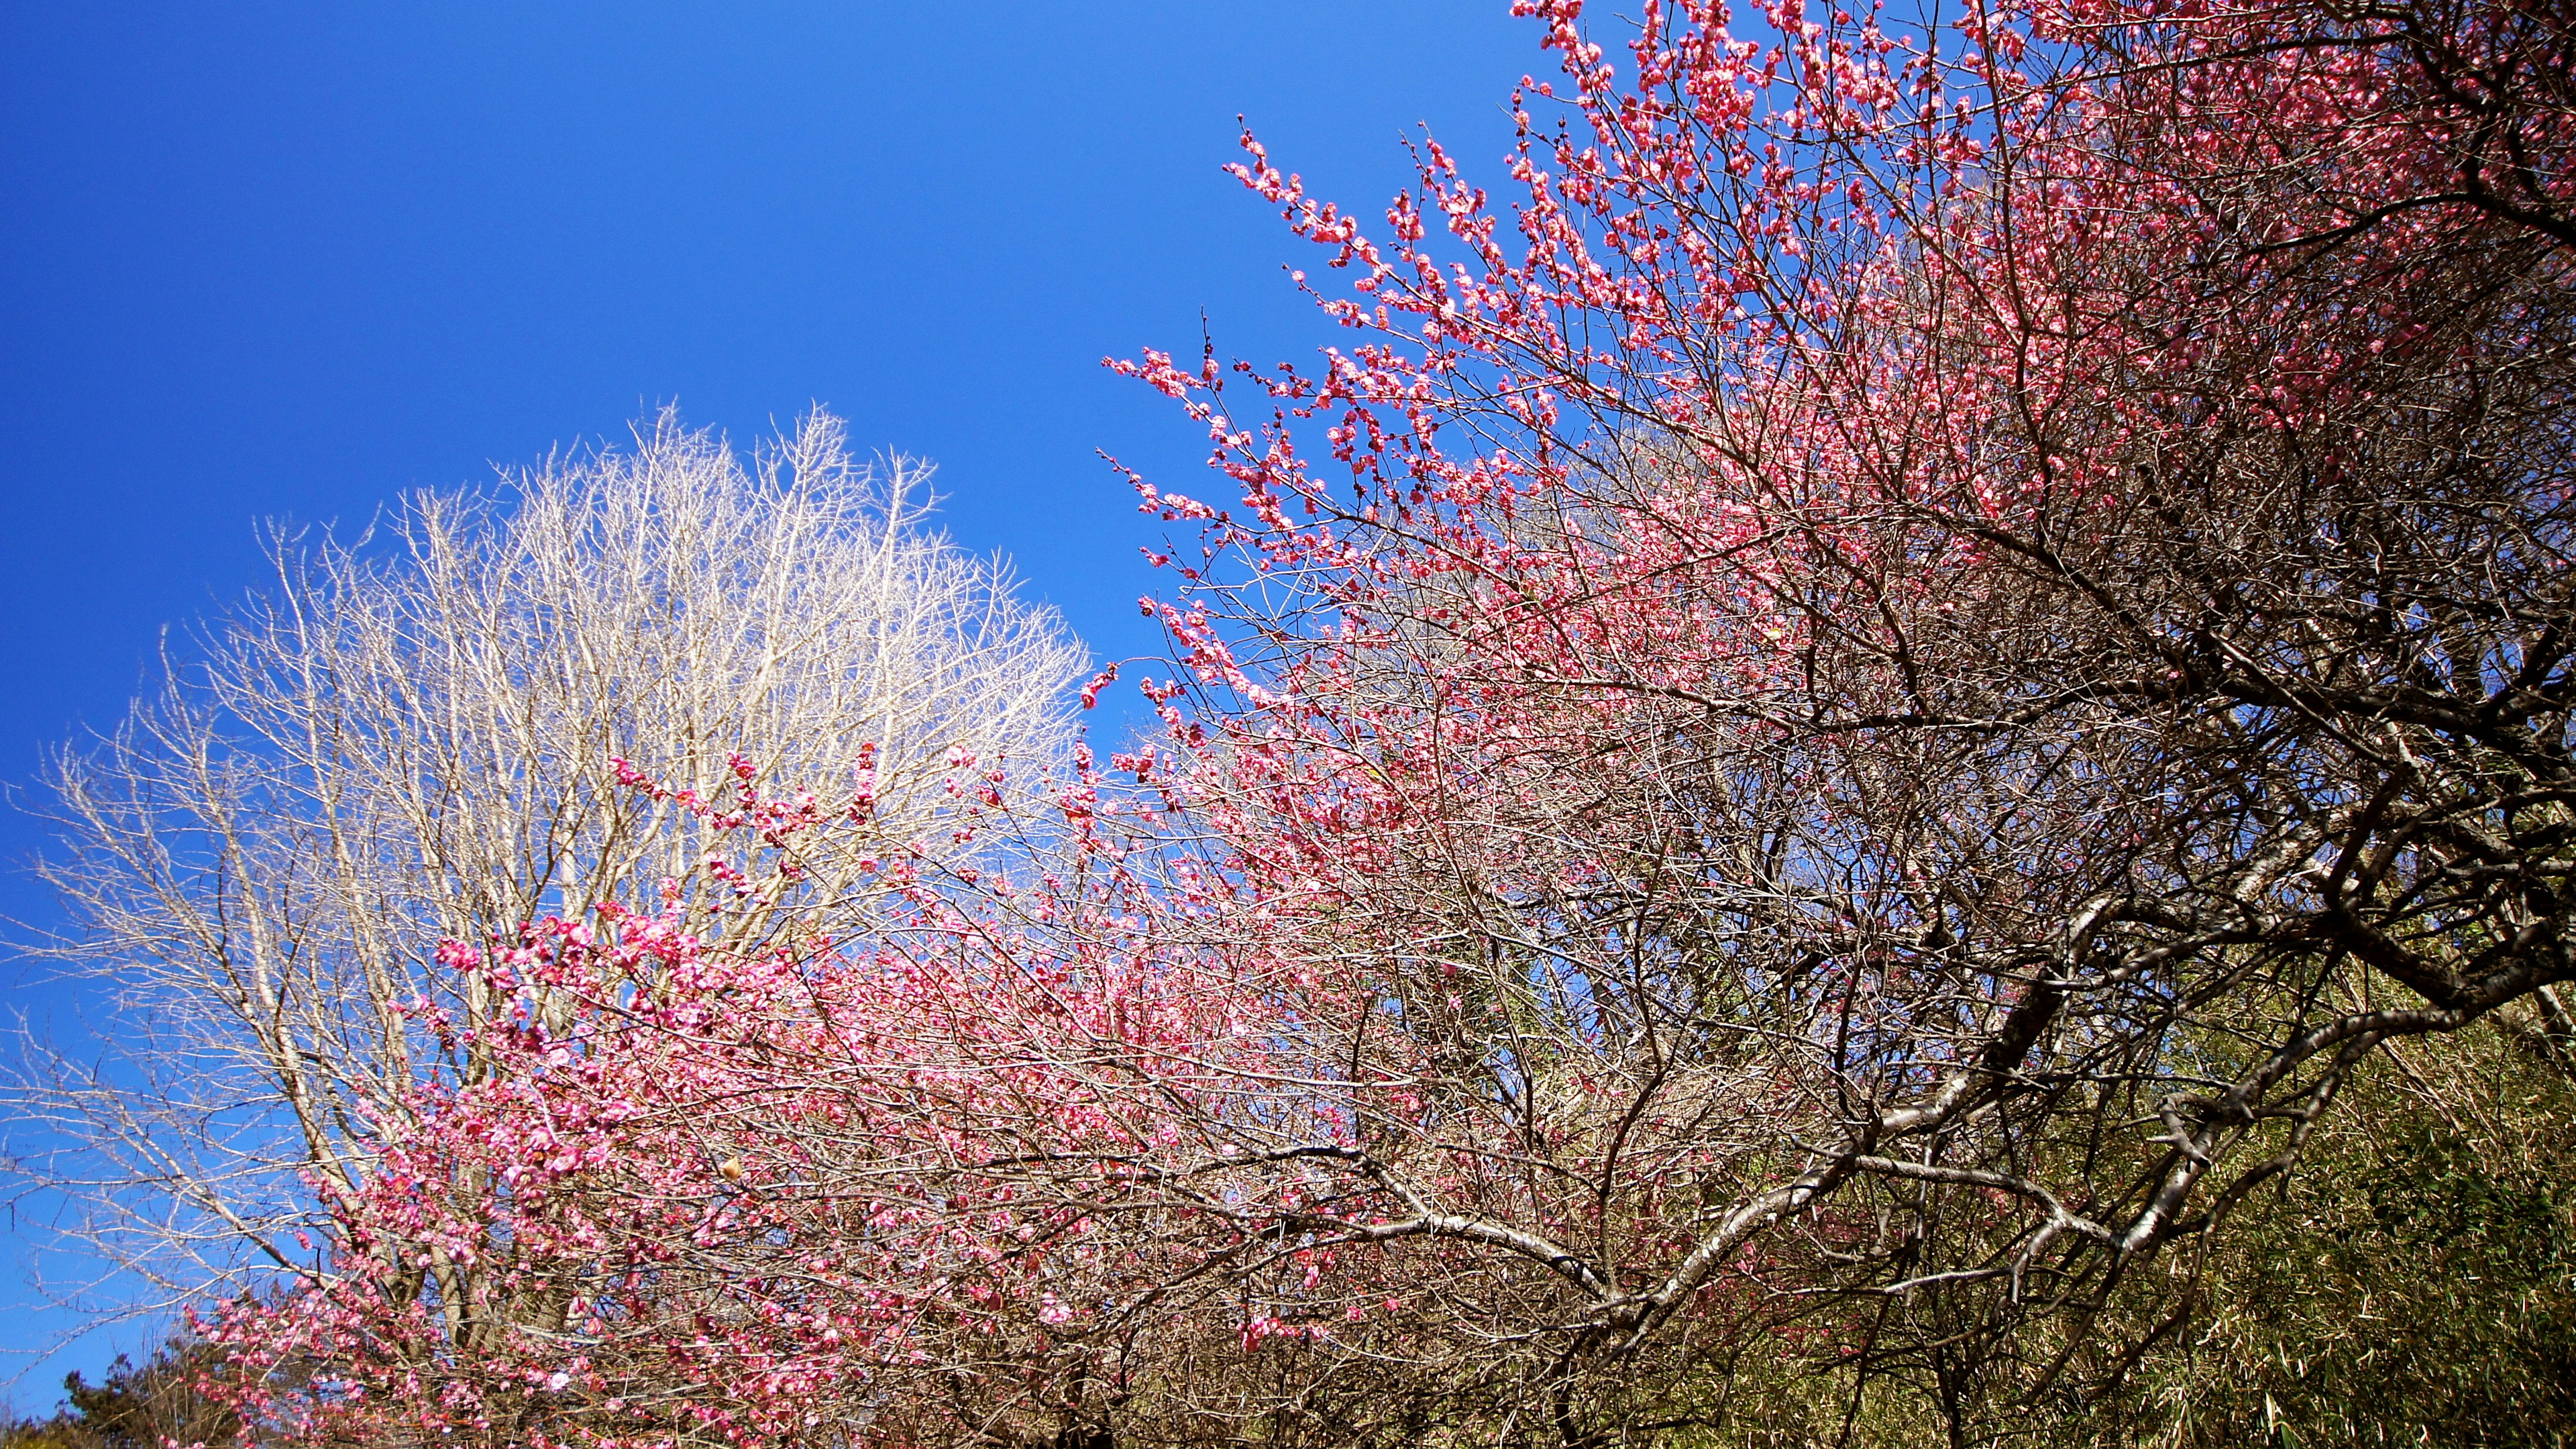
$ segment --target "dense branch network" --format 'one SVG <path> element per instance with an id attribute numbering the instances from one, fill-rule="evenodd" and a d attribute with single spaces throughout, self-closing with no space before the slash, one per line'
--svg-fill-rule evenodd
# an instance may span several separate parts
<path id="1" fill-rule="evenodd" d="M 1624 64 L 1591 39 L 1572 0 L 1531 0 L 1564 77 L 1522 92 L 1513 207 L 1498 212 L 1437 145 L 1375 236 L 1250 149 L 1240 174 L 1348 279 L 1317 299 L 1352 337 L 1312 371 L 1125 363 L 1208 425 L 1226 504 L 1138 484 L 1147 509 L 1202 534 L 1167 554 L 1177 670 L 1143 684 L 1168 733 L 1100 762 L 1034 813 L 988 759 L 949 757 L 964 826 L 869 865 L 893 904 L 864 931 L 733 950 L 717 917 L 611 911 L 533 926 L 482 989 L 531 1003 L 480 1039 L 494 1072 L 422 1105 L 378 1190 L 340 1218 L 339 1277 L 226 1318 L 268 1416 L 311 1433 L 555 1443 L 1611 1442 L 1726 1423 L 1765 1354 L 1844 1385 L 1913 1385 L 1952 1429 L 2108 1386 L 2190 1311 L 2197 1254 L 2260 1206 L 2375 1051 L 2493 1019 L 2563 1062 L 2576 827 L 2576 599 L 2571 599 L 2570 18 L 2562 6 L 2078 4 L 1906 18 L 1774 6 L 1740 39 L 1718 6 L 1647 4 Z M 427 1288 L 386 1241 L 489 1263 L 472 1298 Z M 795 861 L 793 810 L 745 786 L 729 820 Z"/>

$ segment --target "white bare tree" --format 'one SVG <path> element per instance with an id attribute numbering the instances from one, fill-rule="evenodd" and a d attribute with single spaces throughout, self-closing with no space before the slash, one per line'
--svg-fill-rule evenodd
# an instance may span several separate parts
<path id="1" fill-rule="evenodd" d="M 1036 789 L 1070 740 L 1065 691 L 1084 655 L 1053 612 L 1017 601 L 1011 574 L 922 527 L 928 469 L 907 459 L 854 462 L 837 419 L 817 412 L 743 460 L 724 439 L 665 414 L 637 429 L 634 449 L 574 453 L 504 475 L 497 493 L 418 493 L 358 541 L 281 528 L 271 535 L 275 584 L 165 653 L 161 678 L 116 731 L 59 752 L 39 793 L 61 842 L 38 870 L 64 901 L 68 926 L 26 944 L 92 984 L 105 1016 L 84 1033 L 22 1032 L 6 1100 L 21 1191 L 48 1198 L 85 1259 L 128 1274 L 149 1309 L 290 1263 L 315 1182 L 327 1199 L 355 1189 L 415 1082 L 475 1074 L 469 1030 L 487 1020 L 484 992 L 435 960 L 443 939 L 489 951 L 534 918 L 711 889 L 702 822 L 614 779 L 615 759 L 710 798 L 727 787 L 737 751 L 761 791 L 852 799 L 854 763 L 872 759 L 875 808 L 816 835 L 810 895 L 849 927 L 865 915 L 862 857 L 945 835 L 965 799 L 947 783 L 955 750 Z M 424 1030 L 424 1004 L 460 1030 Z"/>

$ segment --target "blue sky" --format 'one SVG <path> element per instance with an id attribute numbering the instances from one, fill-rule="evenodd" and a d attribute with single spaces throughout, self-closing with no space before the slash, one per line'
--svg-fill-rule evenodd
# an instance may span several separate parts
<path id="1" fill-rule="evenodd" d="M 1099 450 L 1193 489 L 1205 441 L 1171 404 L 1098 365 L 1146 346 L 1194 352 L 1204 314 L 1222 352 L 1270 362 L 1332 339 L 1282 273 L 1310 260 L 1266 207 L 1222 175 L 1242 113 L 1313 190 L 1371 213 L 1410 175 L 1399 137 L 1421 121 L 1498 181 L 1511 82 L 1548 61 L 1504 0 L 1132 0 L 1128 3 L 595 5 L 66 5 L 0 0 L 0 681 L 0 780 L 25 781 L 48 741 L 116 718 L 158 635 L 256 584 L 255 518 L 361 523 L 399 490 L 474 482 L 558 444 L 612 436 L 661 401 L 745 437 L 818 401 L 849 417 L 854 442 L 936 458 L 949 531 L 975 550 L 999 551 L 1108 658 L 1157 648 L 1133 601 L 1156 583 L 1137 551 L 1156 536 Z M 7 1395 L 24 1410 L 48 1409 L 66 1368 L 94 1369 L 135 1336 L 101 1335 L 26 1369 Z M 69 1320 L 5 1292 L 0 1348 L 38 1350 Z M 0 884 L 0 911 L 39 922 L 48 906 L 15 874 Z M 18 862 L 40 837 L 15 813 L 0 821 L 0 854 Z M 79 1004 L 36 982 L 18 1000 L 59 1017 Z"/>

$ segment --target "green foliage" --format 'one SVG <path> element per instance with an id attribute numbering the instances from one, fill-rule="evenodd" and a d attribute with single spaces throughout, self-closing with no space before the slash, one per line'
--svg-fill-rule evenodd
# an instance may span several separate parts
<path id="1" fill-rule="evenodd" d="M 77 1371 L 65 1378 L 65 1406 L 50 1419 L 0 1421 L 0 1449 L 159 1449 L 166 1443 L 228 1449 L 244 1440 L 237 1415 L 199 1392 L 199 1378 L 213 1366 L 214 1348 L 190 1339 L 166 1343 L 139 1368 L 121 1354 L 98 1384 L 92 1385 Z"/>
<path id="2" fill-rule="evenodd" d="M 2548 1449 L 2576 1447 L 2576 1082 L 2538 1034 L 2491 1024 L 2454 1036 L 2403 1044 L 2370 1062 L 2312 1140 L 2297 1170 L 2261 1190 L 2202 1238 L 2175 1243 L 2115 1295 L 2095 1328 L 2114 1342 L 2148 1341 L 2113 1392 L 2088 1404 L 2068 1397 L 2018 1403 L 2012 1383 L 2029 1383 L 2029 1363 L 1968 1368 L 1986 1396 L 1946 1397 L 1930 1371 L 1857 1383 L 1831 1343 L 1821 1356 L 1763 1338 L 1708 1366 L 1717 1428 L 1684 1432 L 1675 1445 L 1772 1449 L 1985 1449 L 2381 1449 L 2385 1446 Z M 1880 1325 L 1930 1315 L 1914 1330 L 1933 1343 L 1943 1338 L 1937 1303 L 1918 1299 L 1888 1301 Z M 1952 1364 L 1973 1360 L 1973 1344 L 1953 1339 Z"/>
<path id="3" fill-rule="evenodd" d="M 2108 1446 L 2475 1446 L 2492 1449 L 2576 1445 L 2576 1091 L 2555 1064 L 2503 1030 L 2485 1029 L 2397 1048 L 2377 1064 L 2313 1142 L 2300 1171 L 2245 1205 L 2198 1250 L 2181 1244 L 2159 1272 L 2196 1276 L 2191 1317 L 2151 1346 L 2115 1396 L 2036 1432 L 2042 1442 Z"/>
<path id="4" fill-rule="evenodd" d="M 67 1414 L 58 1414 L 50 1420 L 13 1420 L 0 1422 L 0 1449 L 102 1449 L 102 1441 Z"/>

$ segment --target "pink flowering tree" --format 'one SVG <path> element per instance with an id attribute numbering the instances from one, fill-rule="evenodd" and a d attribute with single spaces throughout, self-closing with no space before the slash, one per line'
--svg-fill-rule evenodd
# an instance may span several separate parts
<path id="1" fill-rule="evenodd" d="M 890 905 L 861 937 L 711 950 L 705 921 L 618 911 L 535 927 L 491 987 L 571 1006 L 523 1013 L 489 1079 L 425 1105 L 311 1291 L 225 1320 L 272 1421 L 369 1443 L 1415 1443 L 1435 1434 L 1570 1446 L 1723 1424 L 1826 1433 L 1877 1394 L 1960 1437 L 2112 1380 L 2191 1309 L 2197 1248 L 2251 1212 L 2381 1043 L 2486 1024 L 2563 1054 L 2576 791 L 2570 741 L 2571 26 L 2563 9 L 2091 3 L 1925 16 L 1649 3 L 1616 53 L 1569 0 L 1530 4 L 1563 75 L 1523 86 L 1507 208 L 1434 144 L 1380 227 L 1308 198 L 1250 137 L 1240 177 L 1322 250 L 1316 299 L 1350 337 L 1311 368 L 1123 363 L 1208 426 L 1222 502 L 1136 481 L 1147 509 L 1198 534 L 1163 550 L 1178 671 L 1145 682 L 1164 736 L 1085 769 L 1044 820 L 1011 809 L 986 764 L 951 761 L 980 823 L 875 863 Z M 792 886 L 807 808 L 744 796 L 743 899 Z M 472 1296 L 429 1284 L 440 1254 L 485 1262 Z"/>

